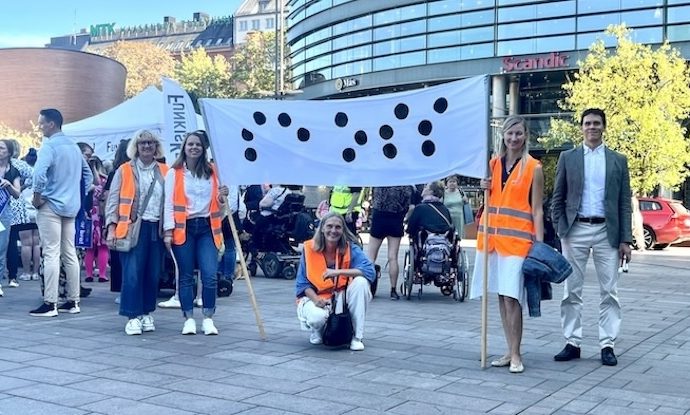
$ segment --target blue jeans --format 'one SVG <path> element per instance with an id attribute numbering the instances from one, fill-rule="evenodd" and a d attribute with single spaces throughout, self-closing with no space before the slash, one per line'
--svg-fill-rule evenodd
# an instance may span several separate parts
<path id="1" fill-rule="evenodd" d="M 159 222 L 142 221 L 137 245 L 128 252 L 119 252 L 122 272 L 122 282 L 120 306 L 119 314 L 131 319 L 155 311 L 163 254 L 163 245 L 159 233 Z"/>
<path id="2" fill-rule="evenodd" d="M 173 245 L 172 249 L 179 267 L 179 297 L 183 314 L 187 318 L 193 317 L 193 305 L 195 281 L 194 276 L 194 269 L 199 268 L 202 286 L 203 315 L 211 318 L 215 312 L 217 289 L 218 250 L 214 243 L 209 218 L 194 218 L 186 221 L 186 241 L 181 245 Z"/>
<path id="3" fill-rule="evenodd" d="M 8 246 L 10 239 L 11 226 L 11 222 L 12 218 L 11 209 L 8 202 L 7 206 L 4 210 L 0 215 L 0 220 L 5 228 L 0 234 L 0 279 L 4 279 L 7 275 L 7 254 Z M 13 276 L 16 278 L 16 275 Z"/>
<path id="4" fill-rule="evenodd" d="M 236 251 L 233 237 L 224 239 L 225 251 L 222 260 L 219 262 L 218 271 L 221 275 L 222 278 L 232 281 L 234 280 L 234 272 L 236 264 Z"/>

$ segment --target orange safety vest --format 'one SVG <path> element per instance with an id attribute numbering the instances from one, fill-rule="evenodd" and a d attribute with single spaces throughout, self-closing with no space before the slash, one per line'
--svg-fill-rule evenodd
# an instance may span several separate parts
<path id="1" fill-rule="evenodd" d="M 172 198 L 173 200 L 173 215 L 175 225 L 173 231 L 173 244 L 178 245 L 182 245 L 186 240 L 187 201 L 184 184 L 185 176 L 183 167 L 175 170 L 175 181 Z M 222 213 L 218 199 L 218 181 L 215 166 L 212 165 L 211 183 L 210 222 L 212 232 L 215 245 L 220 250 L 223 246 L 222 223 Z"/>
<path id="2" fill-rule="evenodd" d="M 497 251 L 500 255 L 526 257 L 534 240 L 535 232 L 530 201 L 530 194 L 535 169 L 541 163 L 530 156 L 524 167 L 520 161 L 510 174 L 504 188 L 501 185 L 503 166 L 500 158 L 496 158 L 491 161 L 491 186 L 488 207 L 489 218 L 488 233 L 488 252 Z M 479 223 L 477 242 L 477 249 L 484 252 L 484 222 L 483 215 L 487 214 L 486 208 Z"/>
<path id="3" fill-rule="evenodd" d="M 313 240 L 309 240 L 304 243 L 303 249 L 305 257 L 306 271 L 307 280 L 316 288 L 317 295 L 323 299 L 328 299 L 332 296 L 335 285 L 334 279 L 323 279 L 323 274 L 328 270 L 325 256 L 323 253 L 315 251 L 313 247 Z M 349 269 L 350 265 L 350 248 L 349 242 L 343 254 L 336 253 L 337 269 Z M 338 288 L 345 288 L 349 277 L 340 275 L 338 278 Z"/>
<path id="4" fill-rule="evenodd" d="M 132 208 L 136 190 L 135 178 L 131 161 L 120 165 L 122 177 L 118 209 L 118 221 L 116 224 L 115 234 L 116 238 L 121 239 L 126 237 L 131 220 Z M 157 163 L 161 173 L 164 177 L 168 170 L 168 166 L 162 163 Z"/>

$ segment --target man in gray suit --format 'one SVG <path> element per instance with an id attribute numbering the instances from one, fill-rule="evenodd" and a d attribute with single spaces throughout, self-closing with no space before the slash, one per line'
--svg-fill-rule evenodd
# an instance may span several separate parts
<path id="1" fill-rule="evenodd" d="M 619 332 L 621 320 L 621 307 L 617 295 L 618 268 L 622 261 L 630 262 L 632 237 L 631 230 L 631 193 L 627 157 L 605 147 L 602 137 L 606 127 L 605 113 L 599 109 L 587 109 L 582 114 L 581 125 L 584 138 L 583 145 L 562 153 L 558 161 L 552 201 L 552 218 L 562 243 L 563 253 L 573 267 L 573 273 L 565 282 L 563 299 L 561 303 L 561 320 L 564 335 L 567 341 L 565 348 L 553 358 L 557 361 L 568 361 L 580 357 L 580 347 L 582 340 L 582 293 L 586 265 L 591 251 L 600 287 L 599 326 L 599 339 L 602 365 L 614 366 L 618 363 L 614 351 L 614 344 Z"/>

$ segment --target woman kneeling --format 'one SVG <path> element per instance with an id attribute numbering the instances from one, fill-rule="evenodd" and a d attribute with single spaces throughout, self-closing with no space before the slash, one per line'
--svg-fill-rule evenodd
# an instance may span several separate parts
<path id="1" fill-rule="evenodd" d="M 375 273 L 373 264 L 356 243 L 355 237 L 347 228 L 343 217 L 337 213 L 327 213 L 322 219 L 313 239 L 304 243 L 304 250 L 297 273 L 296 283 L 297 313 L 303 329 L 311 330 L 310 343 L 321 344 L 323 330 L 331 309 L 330 300 L 336 287 L 338 291 L 337 295 L 342 297 L 342 291 L 347 287 L 346 297 L 347 305 L 352 317 L 354 335 L 350 345 L 350 350 L 359 351 L 364 349 L 363 339 L 366 309 L 371 297 L 370 284 L 374 281 Z"/>

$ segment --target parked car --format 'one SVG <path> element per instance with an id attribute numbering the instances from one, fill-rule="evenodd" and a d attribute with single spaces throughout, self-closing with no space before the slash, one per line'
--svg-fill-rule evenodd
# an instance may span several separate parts
<path id="1" fill-rule="evenodd" d="M 651 198 L 639 197 L 639 204 L 643 219 L 645 247 L 648 249 L 663 249 L 672 244 L 678 243 L 690 240 L 690 213 L 681 201 L 662 198 Z"/>

